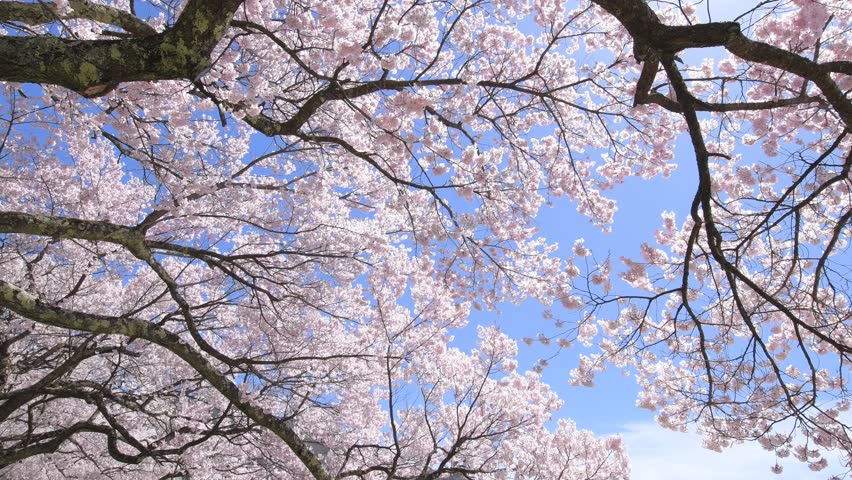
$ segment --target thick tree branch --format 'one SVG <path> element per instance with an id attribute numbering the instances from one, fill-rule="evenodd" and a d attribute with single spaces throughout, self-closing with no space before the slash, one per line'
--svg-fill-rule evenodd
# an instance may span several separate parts
<path id="1" fill-rule="evenodd" d="M 184 79 L 192 80 L 201 75 L 209 65 L 209 56 L 228 28 L 231 19 L 242 0 L 190 0 L 174 25 L 163 33 L 137 38 L 114 40 L 72 40 L 50 36 L 0 36 L 0 81 L 27 82 L 60 85 L 89 97 L 103 96 L 121 82 Z"/>
<path id="2" fill-rule="evenodd" d="M 852 104 L 831 76 L 832 72 L 852 72 L 852 65 L 848 62 L 832 62 L 825 65 L 783 49 L 747 38 L 741 31 L 739 24 L 732 22 L 715 22 L 686 26 L 668 26 L 662 22 L 644 0 L 592 0 L 614 17 L 628 30 L 634 41 L 634 55 L 637 60 L 655 65 L 659 58 L 671 56 L 688 48 L 724 47 L 731 53 L 745 60 L 774 67 L 811 81 L 816 85 L 847 126 L 852 125 Z M 642 91 L 637 88 L 636 97 L 638 103 L 653 100 L 666 108 L 673 109 L 671 104 L 647 92 L 651 85 L 646 81 L 641 83 Z M 695 110 L 725 111 L 709 109 L 697 102 Z M 643 69 L 643 78 L 647 76 Z"/>
<path id="3" fill-rule="evenodd" d="M 67 217 L 61 217 L 15 212 L 0 212 L 0 233 L 11 233 L 26 234 L 58 238 L 73 238 L 94 241 L 104 241 L 125 246 L 132 250 L 143 248 L 144 232 L 137 228 L 118 225 L 102 221 L 84 220 Z"/>
<path id="4" fill-rule="evenodd" d="M 810 104 L 825 105 L 824 99 L 816 96 L 801 96 L 757 102 L 744 102 L 716 103 L 706 102 L 691 95 L 693 108 L 697 111 L 710 112 L 731 112 L 764 110 Z M 678 102 L 660 93 L 644 91 L 637 89 L 637 94 L 634 105 L 654 103 L 672 112 L 683 113 L 683 106 Z"/>
<path id="5" fill-rule="evenodd" d="M 68 14 L 62 14 L 54 3 L 48 2 L 27 3 L 15 1 L 0 2 L 0 22 L 17 22 L 29 25 L 38 25 L 51 23 L 61 19 L 86 19 L 120 27 L 134 36 L 144 36 L 155 35 L 159 33 L 152 27 L 137 17 L 127 12 L 109 6 L 93 3 L 86 0 L 69 0 L 69 6 L 73 9 Z"/>

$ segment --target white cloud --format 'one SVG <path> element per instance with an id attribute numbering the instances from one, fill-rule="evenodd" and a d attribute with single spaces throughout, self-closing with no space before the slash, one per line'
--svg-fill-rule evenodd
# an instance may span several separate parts
<path id="1" fill-rule="evenodd" d="M 627 446 L 631 462 L 632 480 L 825 480 L 833 474 L 830 467 L 820 472 L 812 472 L 806 465 L 791 458 L 779 459 L 779 463 L 783 468 L 783 473 L 779 475 L 774 474 L 769 470 L 777 462 L 774 454 L 753 443 L 736 445 L 719 453 L 702 448 L 702 437 L 697 434 L 676 432 L 664 429 L 652 422 L 627 424 L 621 433 Z"/>

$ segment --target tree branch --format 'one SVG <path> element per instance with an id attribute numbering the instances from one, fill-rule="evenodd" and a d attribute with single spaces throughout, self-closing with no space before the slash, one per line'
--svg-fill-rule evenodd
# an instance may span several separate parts
<path id="1" fill-rule="evenodd" d="M 185 79 L 192 80 L 201 75 L 209 65 L 209 56 L 228 28 L 231 19 L 242 0 L 190 0 L 175 24 L 164 32 L 139 38 L 115 40 L 72 40 L 45 35 L 28 37 L 18 36 L 0 36 L 0 81 L 28 82 L 61 85 L 87 97 L 103 96 L 122 82 Z"/>
<path id="2" fill-rule="evenodd" d="M 108 6 L 93 3 L 86 0 L 69 0 L 69 6 L 73 9 L 65 15 L 60 13 L 55 3 L 49 2 L 26 3 L 15 1 L 0 2 L 0 22 L 17 22 L 33 26 L 55 22 L 60 19 L 86 19 L 120 27 L 132 35 L 140 37 L 158 34 L 155 29 L 137 17 L 128 12 Z"/>
<path id="3" fill-rule="evenodd" d="M 637 61 L 656 62 L 659 58 L 672 56 L 678 52 L 689 48 L 724 47 L 731 53 L 745 60 L 774 67 L 814 82 L 847 126 L 852 125 L 852 104 L 831 77 L 832 72 L 848 73 L 852 68 L 849 62 L 833 62 L 825 65 L 783 49 L 747 38 L 741 31 L 740 24 L 733 22 L 715 22 L 686 26 L 665 26 L 644 0 L 592 0 L 614 17 L 628 30 L 634 41 L 634 55 Z M 648 90 L 640 92 L 637 88 L 636 100 L 651 99 Z M 643 88 L 650 88 L 649 82 L 643 82 Z M 665 108 L 669 102 L 661 101 Z"/>

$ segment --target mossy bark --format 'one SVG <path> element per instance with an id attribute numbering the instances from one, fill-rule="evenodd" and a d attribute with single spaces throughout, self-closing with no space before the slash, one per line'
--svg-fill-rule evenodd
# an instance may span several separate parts
<path id="1" fill-rule="evenodd" d="M 73 40 L 47 36 L 0 36 L 0 81 L 7 81 L 61 85 L 89 97 L 104 95 L 121 82 L 181 79 L 195 79 L 208 67 L 211 52 L 224 35 L 237 8 L 243 0 L 190 0 L 175 24 L 164 32 L 135 38 L 112 40 Z M 21 18 L 14 18 L 14 12 L 5 12 L 9 20 L 38 21 L 36 13 L 18 7 Z"/>

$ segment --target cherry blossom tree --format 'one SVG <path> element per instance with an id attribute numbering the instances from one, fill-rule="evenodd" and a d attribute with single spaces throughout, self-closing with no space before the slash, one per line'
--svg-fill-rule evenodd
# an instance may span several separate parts
<path id="1" fill-rule="evenodd" d="M 849 9 L 843 1 L 763 1 L 731 22 L 701 22 L 701 2 L 482 0 L 421 2 L 133 1 L 0 2 L 2 100 L 0 107 L 0 466 L 10 476 L 156 478 L 512 478 L 619 479 L 630 475 L 620 438 L 599 439 L 554 415 L 561 402 L 536 372 L 518 371 L 516 342 L 493 326 L 467 326 L 470 310 L 531 298 L 584 312 L 555 342 L 560 349 L 575 340 L 600 347 L 571 374 L 578 384 L 588 384 L 607 363 L 632 370 L 643 388 L 639 401 L 671 429 L 699 423 L 711 449 L 748 439 L 823 469 L 826 451 L 852 452 L 842 413 L 847 407 L 847 223 L 851 216 L 848 171 L 852 76 Z M 568 255 L 537 233 L 535 215 L 552 199 L 565 196 L 593 224 L 608 230 L 617 206 L 607 193 L 629 178 L 666 176 L 685 161 L 697 164 L 696 196 L 685 220 L 664 212 L 662 229 L 619 268 L 579 241 Z M 476 328 L 477 346 L 463 350 L 452 343 L 454 331 Z M 692 143 L 691 158 L 674 158 L 678 137 Z"/>

